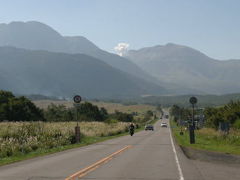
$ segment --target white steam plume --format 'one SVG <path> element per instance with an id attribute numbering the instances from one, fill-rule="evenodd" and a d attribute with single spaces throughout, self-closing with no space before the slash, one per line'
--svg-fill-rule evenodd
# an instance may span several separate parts
<path id="1" fill-rule="evenodd" d="M 117 53 L 118 55 L 122 56 L 126 53 L 129 46 L 129 44 L 127 43 L 117 43 L 119 44 L 115 47 L 114 48 L 114 49 Z"/>

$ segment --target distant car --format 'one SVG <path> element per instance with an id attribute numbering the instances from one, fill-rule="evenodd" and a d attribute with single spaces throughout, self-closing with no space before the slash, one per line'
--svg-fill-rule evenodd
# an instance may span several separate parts
<path id="1" fill-rule="evenodd" d="M 165 118 L 168 119 L 169 117 L 169 115 L 165 115 Z"/>
<path id="2" fill-rule="evenodd" d="M 167 127 L 167 123 L 163 122 L 161 123 L 161 127 Z"/>
<path id="3" fill-rule="evenodd" d="M 152 130 L 154 130 L 154 126 L 152 125 L 146 125 L 145 127 L 145 131 L 150 130 L 154 131 Z"/>

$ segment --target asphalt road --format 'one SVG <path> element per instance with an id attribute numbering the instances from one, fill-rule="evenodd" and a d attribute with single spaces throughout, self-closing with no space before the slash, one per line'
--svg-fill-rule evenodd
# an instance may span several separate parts
<path id="1" fill-rule="evenodd" d="M 126 136 L 110 140 L 100 143 L 84 147 L 66 151 L 46 156 L 20 162 L 5 166 L 0 167 L 0 180 L 63 180 L 83 169 L 87 171 L 82 174 L 80 179 L 87 180 L 191 180 L 240 180 L 240 166 L 231 166 L 224 164 L 219 164 L 187 159 L 180 149 L 172 143 L 170 128 L 161 128 L 160 125 L 161 121 L 158 121 L 155 125 L 155 131 L 144 131 L 134 134 L 134 137 Z M 98 162 L 103 159 L 105 161 L 102 163 L 98 164 L 88 171 L 86 168 Z M 108 156 L 122 149 L 124 150 L 120 153 L 116 153 L 113 157 Z M 164 119 L 163 121 L 168 123 L 168 120 Z M 104 159 L 103 158 L 109 157 L 108 159 Z"/>

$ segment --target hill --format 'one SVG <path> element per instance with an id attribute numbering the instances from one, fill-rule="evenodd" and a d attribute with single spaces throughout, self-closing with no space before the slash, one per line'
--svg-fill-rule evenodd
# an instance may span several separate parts
<path id="1" fill-rule="evenodd" d="M 98 59 L 82 54 L 74 54 L 58 53 L 43 51 L 28 50 L 9 47 L 0 47 L 0 75 L 1 83 L 0 88 L 3 89 L 12 91 L 18 94 L 40 94 L 48 96 L 61 97 L 71 97 L 75 94 L 79 94 L 87 98 L 96 98 L 115 97 L 123 98 L 140 96 L 146 94 L 160 94 L 166 92 L 163 88 L 121 71 L 113 67 Z"/>
<path id="2" fill-rule="evenodd" d="M 149 96 L 138 98 L 131 98 L 124 100 L 125 99 L 120 99 L 104 100 L 107 102 L 112 102 L 121 103 L 125 105 L 147 104 L 156 106 L 160 105 L 164 107 L 170 107 L 174 105 L 177 105 L 183 107 L 189 108 L 192 106 L 189 102 L 189 98 L 193 96 L 197 97 L 198 98 L 198 102 L 196 105 L 197 108 L 210 107 L 222 106 L 230 102 L 231 101 L 240 101 L 240 93 L 236 93 L 234 94 L 214 95 L 185 95 L 165 96 L 166 95 L 158 96 Z"/>
<path id="3" fill-rule="evenodd" d="M 240 60 L 229 60 L 223 61 L 212 59 L 199 51 L 185 46 L 173 44 L 168 44 L 163 46 L 159 45 L 160 46 L 149 47 L 138 50 L 133 50 L 129 51 L 126 57 L 131 60 L 138 65 L 144 70 L 148 73 L 162 81 L 166 83 L 173 83 L 177 87 L 183 87 L 191 89 L 188 93 L 201 94 L 217 94 L 236 93 L 240 92 L 240 83 L 238 83 L 238 78 L 240 75 Z"/>
<path id="4" fill-rule="evenodd" d="M 8 24 L 0 24 L 0 46 L 10 46 L 27 49 L 34 50 L 44 50 L 54 52 L 59 52 L 70 53 L 74 54 L 81 53 L 94 57 L 101 60 L 114 67 L 128 73 L 152 82 L 154 82 L 153 78 L 136 65 L 127 59 L 119 56 L 115 54 L 109 53 L 99 48 L 94 44 L 84 37 L 80 36 L 63 36 L 55 30 L 49 26 L 45 24 L 39 22 L 33 21 L 27 22 L 12 22 Z"/>

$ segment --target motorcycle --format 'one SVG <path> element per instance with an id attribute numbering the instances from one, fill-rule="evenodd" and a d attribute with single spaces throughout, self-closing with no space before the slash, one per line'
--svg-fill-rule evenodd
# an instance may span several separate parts
<path id="1" fill-rule="evenodd" d="M 134 133 L 134 129 L 130 129 L 129 132 L 132 137 Z"/>

